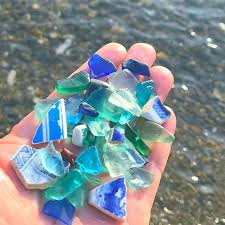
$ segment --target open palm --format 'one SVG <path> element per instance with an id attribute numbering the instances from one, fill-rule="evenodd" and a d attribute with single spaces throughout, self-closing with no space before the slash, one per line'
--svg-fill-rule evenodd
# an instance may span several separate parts
<path id="1" fill-rule="evenodd" d="M 15 126 L 9 134 L 0 140 L 0 225 L 50 225 L 57 224 L 57 222 L 45 216 L 41 212 L 42 202 L 40 192 L 27 190 L 24 187 L 13 171 L 9 161 L 12 156 L 19 147 L 23 144 L 30 144 L 38 123 L 33 112 L 23 119 L 20 123 Z M 152 151 L 151 156 L 151 161 L 146 167 L 154 176 L 154 181 L 150 188 L 143 190 L 143 189 L 133 192 L 128 190 L 127 211 L 127 220 L 122 224 L 131 225 L 148 225 L 152 206 L 160 181 L 161 176 L 165 167 L 171 148 L 171 144 L 155 144 L 151 146 Z M 141 61 L 150 67 L 151 74 L 156 86 L 157 93 L 160 97 L 163 102 L 170 91 L 173 84 L 173 76 L 169 70 L 161 66 L 152 66 L 156 58 L 156 53 L 153 47 L 147 44 L 141 43 L 134 44 L 128 51 L 119 44 L 111 43 L 102 47 L 96 52 L 101 56 L 110 60 L 118 67 L 124 61 L 131 58 Z M 111 225 L 120 224 L 89 205 L 84 208 L 77 210 L 76 217 L 74 220 L 74 225 Z M 176 124 L 175 114 L 171 110 L 172 114 L 171 118 L 163 125 L 166 129 L 173 133 L 175 132 Z M 85 63 L 74 73 L 82 70 L 87 70 L 87 63 Z M 49 96 L 54 96 L 54 92 Z"/>

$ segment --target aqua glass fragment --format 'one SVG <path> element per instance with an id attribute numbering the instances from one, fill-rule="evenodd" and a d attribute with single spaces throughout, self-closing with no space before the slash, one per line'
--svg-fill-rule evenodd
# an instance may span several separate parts
<path id="1" fill-rule="evenodd" d="M 128 140 L 132 143 L 138 152 L 142 155 L 146 157 L 148 157 L 150 153 L 150 149 L 149 148 L 142 140 L 137 134 L 131 127 L 129 124 L 126 124 L 125 135 Z"/>
<path id="2" fill-rule="evenodd" d="M 52 200 L 61 200 L 65 198 L 71 194 L 78 188 L 82 185 L 83 185 L 84 179 L 82 174 L 79 170 L 75 169 L 72 169 L 63 177 L 58 180 L 47 189 L 45 191 L 44 196 L 45 194 L 45 199 Z"/>
<path id="3" fill-rule="evenodd" d="M 121 114 L 120 119 L 118 122 L 123 125 L 130 122 L 131 121 L 135 119 L 135 116 L 131 114 L 131 113 L 127 111 L 123 111 Z"/>
<path id="4" fill-rule="evenodd" d="M 97 117 L 99 114 L 92 106 L 85 102 L 82 102 L 79 107 L 79 112 L 84 115 L 86 115 L 92 117 Z"/>
<path id="5" fill-rule="evenodd" d="M 91 82 L 88 90 L 87 91 L 87 95 L 91 95 L 89 94 L 96 90 L 100 88 L 109 88 L 109 84 L 106 82 L 101 80 L 95 79 L 91 79 Z"/>
<path id="6" fill-rule="evenodd" d="M 145 161 L 135 149 L 133 145 L 128 141 L 124 142 L 126 143 L 116 144 L 106 143 L 104 147 L 104 152 L 103 156 L 105 164 L 111 177 L 115 177 L 119 176 L 124 175 L 127 170 L 133 167 L 140 167 L 144 166 L 145 162 Z M 120 163 L 123 162 L 125 163 Z"/>
<path id="7" fill-rule="evenodd" d="M 101 56 L 97 54 L 93 54 L 89 60 L 88 62 L 89 70 L 90 70 L 91 78 L 98 78 L 107 76 L 112 73 L 116 71 L 117 70 L 114 64 L 110 61 L 101 57 Z"/>
<path id="8" fill-rule="evenodd" d="M 77 163 L 79 169 L 85 173 L 91 174 L 94 175 L 99 175 L 102 171 L 101 164 L 98 151 L 96 147 L 94 146 L 92 146 L 80 153 L 80 155 L 76 158 L 75 162 Z"/>
<path id="9" fill-rule="evenodd" d="M 34 106 L 34 110 L 37 117 L 40 122 L 46 114 L 51 108 L 59 99 L 58 98 L 54 98 L 52 99 L 45 99 L 41 100 Z"/>
<path id="10" fill-rule="evenodd" d="M 87 135 L 84 141 L 84 146 L 86 147 L 90 147 L 95 145 L 96 137 L 92 134 L 90 130 L 88 130 Z"/>
<path id="11" fill-rule="evenodd" d="M 95 207 L 104 213 L 119 221 L 125 221 L 126 217 L 126 202 L 127 189 L 125 181 L 126 180 L 122 177 L 115 179 L 95 188 L 95 189 L 91 190 L 89 194 L 89 204 Z"/>
<path id="12" fill-rule="evenodd" d="M 145 64 L 139 61 L 132 59 L 130 59 L 122 63 L 122 69 L 127 69 L 131 71 L 133 73 L 137 75 L 142 75 L 148 77 L 150 77 L 150 73 L 148 65 Z"/>
<path id="13" fill-rule="evenodd" d="M 88 129 L 86 125 L 84 124 L 80 124 L 82 125 L 77 125 L 73 130 L 72 143 L 77 146 L 82 147 L 85 145 L 85 141 L 87 137 L 88 133 Z"/>
<path id="14" fill-rule="evenodd" d="M 156 96 L 153 98 L 144 106 L 142 116 L 143 117 L 154 122 L 161 124 L 168 120 L 171 115 L 171 112 L 164 106 L 159 97 L 160 96 Z"/>
<path id="15" fill-rule="evenodd" d="M 90 79 L 89 74 L 83 71 L 82 71 L 75 74 L 71 77 L 67 79 L 62 80 L 58 80 L 56 85 L 55 88 L 58 93 L 63 95 L 72 94 L 78 94 L 84 91 L 88 88 L 90 83 Z"/>
<path id="16" fill-rule="evenodd" d="M 138 81 L 136 77 L 128 70 L 122 70 L 118 71 L 109 75 L 108 79 L 110 87 L 113 91 L 120 89 L 128 89 L 131 93 L 135 93 L 136 87 L 136 86 L 138 83 Z"/>
<path id="17" fill-rule="evenodd" d="M 112 91 L 108 89 L 104 88 L 100 88 L 92 93 L 91 94 L 87 99 L 86 102 L 89 104 L 99 112 L 99 116 L 106 119 L 114 122 L 118 122 L 120 120 L 121 114 L 124 110 L 123 109 L 116 106 L 109 102 L 108 100 L 112 93 Z"/>
<path id="18" fill-rule="evenodd" d="M 136 99 L 132 93 L 127 89 L 120 89 L 112 93 L 109 99 L 109 102 L 113 104 L 126 110 L 135 116 L 140 116 L 142 112 L 140 108 L 137 103 Z"/>
<path id="19" fill-rule="evenodd" d="M 148 143 L 158 142 L 163 143 L 170 143 L 174 141 L 175 139 L 174 135 L 168 131 L 163 127 L 155 122 L 149 121 L 143 118 L 139 118 L 136 122 L 134 127 L 133 128 L 139 137 L 144 141 Z"/>
<path id="20" fill-rule="evenodd" d="M 76 210 L 74 206 L 66 200 L 65 199 L 63 200 L 58 201 L 56 200 L 51 200 L 45 203 L 42 209 L 42 212 L 46 215 L 55 219 L 66 225 L 72 225 L 73 219 L 75 215 Z"/>
<path id="21" fill-rule="evenodd" d="M 60 153 L 55 148 L 52 142 L 50 142 L 47 147 L 40 149 L 37 152 L 38 155 L 41 159 L 42 164 L 45 169 L 46 170 L 50 173 L 56 176 L 60 177 L 64 175 L 64 165 L 62 157 Z"/>
<path id="22" fill-rule="evenodd" d="M 141 108 L 152 98 L 155 96 L 156 96 L 156 92 L 154 84 L 155 83 L 151 80 L 146 81 L 141 83 L 138 83 L 136 86 L 136 98 L 138 103 Z"/>
<path id="23" fill-rule="evenodd" d="M 125 175 L 125 179 L 128 184 L 130 188 L 134 189 L 145 188 L 149 187 L 152 184 L 153 180 L 153 176 L 146 170 L 142 168 L 138 168 L 138 167 L 136 168 L 130 168 Z"/>
<path id="24" fill-rule="evenodd" d="M 33 139 L 32 142 L 34 144 L 44 143 L 47 142 L 60 140 L 68 138 L 67 137 L 67 128 L 66 117 L 64 100 L 60 99 L 54 104 L 45 116 L 37 129 Z"/>
<path id="25" fill-rule="evenodd" d="M 107 134 L 110 130 L 109 122 L 108 122 L 103 119 L 97 118 L 93 120 L 91 120 L 87 123 L 89 128 L 91 132 L 94 136 L 106 136 Z"/>

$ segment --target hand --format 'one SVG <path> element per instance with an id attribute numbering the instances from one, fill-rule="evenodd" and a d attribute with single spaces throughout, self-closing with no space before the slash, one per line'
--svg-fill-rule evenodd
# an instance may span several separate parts
<path id="1" fill-rule="evenodd" d="M 19 147 L 23 144 L 30 144 L 38 123 L 33 112 L 28 115 L 11 130 L 10 134 L 0 140 L 0 225 L 52 225 L 57 223 L 49 217 L 44 216 L 41 212 L 42 205 L 40 192 L 36 191 L 26 190 L 17 177 L 9 162 L 12 156 Z M 163 172 L 171 149 L 171 144 L 155 144 L 152 146 L 151 161 L 146 167 L 154 176 L 154 181 L 150 188 L 146 190 L 143 189 L 133 192 L 128 191 L 127 214 L 127 221 L 122 225 L 148 225 L 149 223 L 151 210 L 153 203 L 160 181 Z M 111 43 L 106 45 L 97 51 L 101 56 L 110 60 L 118 67 L 124 61 L 131 58 L 141 61 L 148 65 L 151 69 L 152 80 L 154 80 L 157 92 L 163 102 L 165 100 L 173 84 L 173 76 L 169 70 L 161 66 L 152 66 L 156 58 L 156 53 L 153 47 L 147 44 L 141 43 L 134 44 L 128 51 L 119 44 Z M 76 217 L 73 224 L 80 225 L 114 225 L 119 223 L 90 206 L 88 206 L 77 211 Z M 172 116 L 163 126 L 174 134 L 176 126 L 176 117 L 171 109 Z M 76 72 L 87 69 L 87 63 L 84 63 Z M 50 96 L 54 96 L 54 91 Z"/>

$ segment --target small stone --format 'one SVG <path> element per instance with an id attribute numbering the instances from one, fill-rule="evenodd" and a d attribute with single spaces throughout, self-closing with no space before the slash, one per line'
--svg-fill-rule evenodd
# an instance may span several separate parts
<path id="1" fill-rule="evenodd" d="M 126 138 L 132 143 L 137 151 L 142 155 L 146 157 L 149 157 L 150 151 L 149 147 L 145 144 L 142 140 L 130 126 L 130 125 L 127 124 L 126 126 L 125 133 Z"/>
<path id="2" fill-rule="evenodd" d="M 175 139 L 174 135 L 168 131 L 163 127 L 161 125 L 151 121 L 149 121 L 143 118 L 139 118 L 136 122 L 134 127 L 133 128 L 139 137 L 144 141 L 148 143 L 158 142 L 163 143 L 172 143 Z"/>
<path id="3" fill-rule="evenodd" d="M 154 122 L 161 124 L 165 122 L 171 116 L 171 112 L 165 107 L 158 96 L 157 96 L 153 98 L 144 106 L 142 116 L 143 117 Z"/>
<path id="4" fill-rule="evenodd" d="M 46 142 L 62 140 L 67 138 L 67 128 L 66 117 L 64 100 L 60 99 L 54 104 L 44 117 L 36 131 L 36 132 L 32 141 L 33 144 L 45 143 Z"/>
<path id="5" fill-rule="evenodd" d="M 92 106 L 85 102 L 82 102 L 79 107 L 79 112 L 84 115 L 86 115 L 92 117 L 97 117 L 99 114 Z"/>
<path id="6" fill-rule="evenodd" d="M 136 86 L 136 98 L 138 103 L 141 108 L 152 98 L 155 96 L 156 96 L 156 92 L 154 84 L 155 83 L 151 80 L 146 81 L 141 83 L 138 83 Z"/>
<path id="7" fill-rule="evenodd" d="M 97 54 L 93 54 L 89 60 L 88 62 L 89 70 L 90 70 L 91 78 L 98 78 L 107 76 L 112 73 L 116 71 L 117 70 L 114 64 L 110 61 L 101 57 L 101 56 Z"/>
<path id="8" fill-rule="evenodd" d="M 72 222 L 75 215 L 76 210 L 74 206 L 66 200 L 65 199 L 60 201 L 55 200 L 51 200 L 45 203 L 42 209 L 42 212 L 46 215 L 55 219 L 61 222 L 66 225 L 72 225 Z"/>
<path id="9" fill-rule="evenodd" d="M 121 143 L 126 141 L 126 139 L 123 133 L 122 133 L 118 130 L 114 128 L 115 129 L 111 129 L 110 135 L 108 136 L 110 136 L 109 141 L 115 143 Z"/>
<path id="10" fill-rule="evenodd" d="M 113 218 L 120 221 L 125 221 L 126 217 L 126 199 L 127 189 L 125 181 L 126 180 L 122 177 L 116 179 L 97 187 L 89 192 L 89 204 L 95 207 L 107 215 L 108 215 Z"/>
<path id="11" fill-rule="evenodd" d="M 18 150 L 13 156 L 11 159 L 11 164 L 16 173 L 21 181 L 27 189 L 44 189 L 46 188 L 54 182 L 57 178 L 55 175 L 51 174 L 43 167 L 41 159 L 37 153 L 36 149 L 33 148 L 27 145 L 22 145 Z"/>
<path id="12" fill-rule="evenodd" d="M 109 122 L 106 121 L 102 119 L 98 118 L 94 119 L 96 120 L 91 120 L 87 123 L 89 128 L 91 132 L 94 136 L 106 136 L 107 134 L 110 130 Z"/>
<path id="13" fill-rule="evenodd" d="M 144 166 L 146 162 L 145 161 L 135 149 L 133 145 L 128 141 L 124 142 L 126 143 L 116 144 L 106 143 L 104 146 L 104 152 L 103 156 L 105 164 L 111 177 L 115 177 L 123 175 L 127 172 L 126 171 L 133 167 L 142 167 Z M 123 162 L 125 163 L 120 163 Z"/>
<path id="14" fill-rule="evenodd" d="M 108 78 L 109 82 L 110 88 L 114 91 L 121 89 L 128 89 L 131 93 L 135 93 L 136 85 L 138 84 L 138 80 L 137 79 L 130 71 L 125 69 L 126 70 L 121 70 L 114 73 L 110 74 Z"/>
<path id="15" fill-rule="evenodd" d="M 122 69 L 127 69 L 131 71 L 133 73 L 137 75 L 142 75 L 148 77 L 150 77 L 150 73 L 148 65 L 145 64 L 139 61 L 132 59 L 130 59 L 122 63 Z"/>
<path id="16" fill-rule="evenodd" d="M 83 71 L 82 71 L 75 74 L 71 77 L 67 79 L 62 80 L 58 80 L 56 85 L 55 88 L 58 93 L 63 95 L 72 94 L 78 94 L 86 90 L 89 86 L 90 82 L 90 78 L 89 74 Z"/>
<path id="17" fill-rule="evenodd" d="M 99 175 L 102 171 L 101 164 L 97 148 L 94 146 L 92 146 L 80 153 L 80 155 L 76 158 L 75 162 L 77 163 L 79 169 L 85 173 L 95 175 Z"/>
<path id="18" fill-rule="evenodd" d="M 112 93 L 112 94 L 109 99 L 109 102 L 113 104 L 126 110 L 135 116 L 140 116 L 142 112 L 140 108 L 137 103 L 136 99 L 131 92 L 127 89 L 121 89 Z"/>
<path id="19" fill-rule="evenodd" d="M 79 170 L 75 169 L 72 169 L 63 177 L 58 180 L 47 189 L 45 191 L 44 196 L 45 194 L 45 199 L 50 200 L 61 200 L 65 198 L 71 194 L 82 185 L 83 185 L 84 181 L 83 175 L 82 174 Z"/>
<path id="20" fill-rule="evenodd" d="M 127 182 L 130 188 L 134 189 L 145 188 L 149 187 L 152 183 L 153 181 L 153 177 L 149 172 L 142 168 L 130 168 L 125 175 L 126 182 Z"/>
<path id="21" fill-rule="evenodd" d="M 51 108 L 59 99 L 58 98 L 54 98 L 52 99 L 44 99 L 40 101 L 34 106 L 34 110 L 37 117 L 40 122 L 44 117 L 46 114 Z"/>
<path id="22" fill-rule="evenodd" d="M 73 130 L 72 143 L 77 146 L 82 147 L 84 146 L 84 142 L 87 136 L 88 130 L 87 126 L 85 125 L 77 125 Z"/>

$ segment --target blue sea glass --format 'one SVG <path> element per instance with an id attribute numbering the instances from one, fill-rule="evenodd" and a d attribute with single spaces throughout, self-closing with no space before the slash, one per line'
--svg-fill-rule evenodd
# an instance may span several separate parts
<path id="1" fill-rule="evenodd" d="M 91 78 L 98 78 L 107 76 L 112 73 L 116 71 L 116 68 L 114 64 L 108 60 L 103 58 L 99 55 L 97 54 L 93 54 L 89 60 L 88 63 L 89 68 L 90 72 Z"/>
<path id="2" fill-rule="evenodd" d="M 150 73 L 148 65 L 145 64 L 139 61 L 132 59 L 130 59 L 126 61 L 122 64 L 122 69 L 127 69 L 131 71 L 133 73 L 137 75 L 141 75 L 145 76 L 149 78 L 150 77 Z"/>
<path id="3" fill-rule="evenodd" d="M 79 107 L 79 111 L 81 114 L 93 117 L 97 117 L 99 114 L 92 106 L 85 102 L 82 102 Z"/>
<path id="4" fill-rule="evenodd" d="M 63 200 L 58 201 L 56 200 L 51 200 L 47 202 L 43 205 L 42 212 L 46 215 L 55 219 L 61 222 L 66 225 L 72 225 L 72 222 L 75 215 L 76 209 L 73 205 L 66 200 L 65 199 Z"/>
<path id="5" fill-rule="evenodd" d="M 119 130 L 115 129 L 112 129 L 112 131 L 110 141 L 113 142 L 119 143 L 124 142 L 125 142 L 126 138 L 125 138 L 124 134 L 122 134 Z"/>

